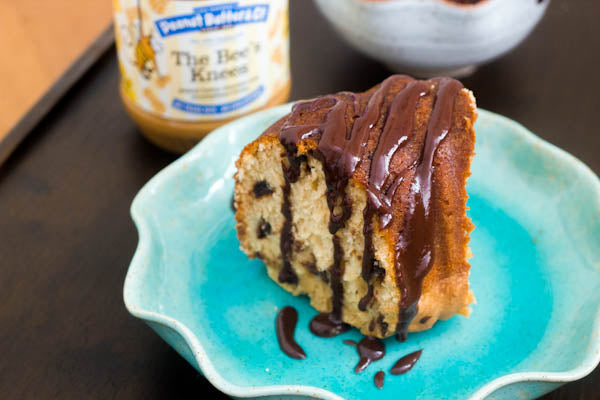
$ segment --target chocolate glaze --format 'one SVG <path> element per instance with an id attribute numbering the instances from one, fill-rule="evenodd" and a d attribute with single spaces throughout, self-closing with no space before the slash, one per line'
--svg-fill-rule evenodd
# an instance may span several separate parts
<path id="1" fill-rule="evenodd" d="M 390 373 L 394 375 L 404 374 L 413 368 L 413 367 L 421 356 L 422 350 L 417 351 L 409 354 L 399 359 L 390 370 Z"/>
<path id="2" fill-rule="evenodd" d="M 400 283 L 399 287 L 401 295 L 399 319 L 396 330 L 400 341 L 406 338 L 408 325 L 417 313 L 417 306 L 421 293 L 423 280 L 433 265 L 434 256 L 434 211 L 431 206 L 433 165 L 433 160 L 437 149 L 452 127 L 455 98 L 463 87 L 461 83 L 455 80 L 447 78 L 437 78 L 438 85 L 433 107 L 427 128 L 424 143 L 420 157 L 417 163 L 408 198 L 408 208 L 405 213 L 404 225 L 397 243 L 395 264 L 396 270 L 396 281 Z"/>
<path id="3" fill-rule="evenodd" d="M 281 309 L 276 318 L 276 332 L 280 348 L 284 353 L 293 358 L 298 359 L 306 359 L 306 354 L 300 346 L 296 342 L 294 338 L 294 333 L 298 318 L 298 314 L 294 307 L 287 306 Z"/>
<path id="4" fill-rule="evenodd" d="M 412 136 L 415 113 L 419 100 L 429 92 L 430 85 L 422 81 L 411 81 L 396 96 L 392 102 L 371 163 L 369 177 L 369 183 L 367 192 L 368 198 L 368 206 L 376 210 L 380 217 L 380 227 L 385 230 L 392 218 L 392 200 L 394 193 L 403 179 L 403 174 L 391 175 L 390 166 L 393 155 L 408 142 L 408 137 Z"/>
<path id="5" fill-rule="evenodd" d="M 433 212 L 431 208 L 433 160 L 436 150 L 451 128 L 454 100 L 463 85 L 451 78 L 440 78 L 429 81 L 416 81 L 406 76 L 394 75 L 382 82 L 362 108 L 359 96 L 345 92 L 296 104 L 279 133 L 279 139 L 286 150 L 291 170 L 298 173 L 291 178 L 286 177 L 286 186 L 296 181 L 300 168 L 293 169 L 299 141 L 310 138 L 317 142 L 317 148 L 311 153 L 322 162 L 327 185 L 327 201 L 330 211 L 329 229 L 333 236 L 334 262 L 330 269 L 330 282 L 333 292 L 333 311 L 329 317 L 320 317 L 323 321 L 342 323 L 343 288 L 341 278 L 343 274 L 342 249 L 335 234 L 349 218 L 352 210 L 346 191 L 346 185 L 362 161 L 368 161 L 367 203 L 363 213 L 364 220 L 363 233 L 365 240 L 361 275 L 368 285 L 367 292 L 357 306 L 364 312 L 373 300 L 373 284 L 383 270 L 376 266 L 372 238 L 375 216 L 379 216 L 379 230 L 390 226 L 393 216 L 393 203 L 395 191 L 403 182 L 409 169 L 414 173 L 407 198 L 403 221 L 397 242 L 395 262 L 395 274 L 401 300 L 399 318 L 396 328 L 399 339 L 405 339 L 408 325 L 417 312 L 417 304 L 421 293 L 422 281 L 433 265 Z M 434 103 L 420 156 L 403 171 L 393 174 L 390 168 L 392 159 L 398 150 L 414 138 L 415 113 L 421 98 L 435 94 Z M 322 115 L 321 121 L 309 124 L 295 124 L 304 114 L 316 112 Z M 366 157 L 365 151 L 371 138 L 378 140 L 372 157 Z M 390 89 L 395 86 L 399 91 L 389 100 Z M 281 244 L 285 270 L 286 254 Z"/>
<path id="6" fill-rule="evenodd" d="M 383 342 L 379 339 L 375 337 L 371 336 L 365 336 L 356 346 L 360 359 L 354 370 L 357 374 L 365 370 L 371 362 L 379 360 L 383 358 L 385 354 L 385 346 Z"/>
<path id="7" fill-rule="evenodd" d="M 332 313 L 320 313 L 313 318 L 310 323 L 309 327 L 312 333 L 320 337 L 333 337 L 338 335 L 349 330 L 350 326 L 344 323 L 338 319 L 334 319 Z"/>
<path id="8" fill-rule="evenodd" d="M 377 372 L 374 377 L 374 384 L 375 384 L 377 388 L 382 389 L 384 384 L 385 374 L 384 372 L 380 370 L 380 371 Z"/>

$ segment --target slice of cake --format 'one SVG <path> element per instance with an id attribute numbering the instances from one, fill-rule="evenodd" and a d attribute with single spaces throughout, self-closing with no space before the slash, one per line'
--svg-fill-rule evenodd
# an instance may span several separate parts
<path id="1" fill-rule="evenodd" d="M 314 332 L 330 337 L 343 330 L 346 323 L 359 328 L 363 334 L 384 338 L 396 333 L 404 340 L 406 332 L 429 329 L 439 319 L 447 319 L 457 313 L 468 315 L 468 305 L 475 301 L 468 284 L 470 250 L 468 244 L 472 223 L 466 215 L 466 181 L 469 175 L 475 140 L 473 125 L 476 119 L 475 97 L 459 82 L 447 77 L 421 81 L 396 74 L 364 93 L 343 92 L 296 103 L 291 112 L 266 130 L 261 136 L 244 148 L 238 161 L 234 195 L 238 237 L 245 254 L 264 260 L 271 279 L 293 294 L 308 294 L 313 307 L 323 313 L 310 324 Z"/>

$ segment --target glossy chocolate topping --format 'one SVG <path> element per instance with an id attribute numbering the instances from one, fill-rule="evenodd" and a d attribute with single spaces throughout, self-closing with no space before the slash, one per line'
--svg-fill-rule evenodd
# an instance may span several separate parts
<path id="1" fill-rule="evenodd" d="M 333 292 L 331 316 L 320 318 L 327 323 L 341 323 L 343 299 L 342 277 L 343 273 L 343 251 L 335 234 L 351 215 L 352 205 L 346 193 L 346 185 L 363 163 L 366 176 L 367 203 L 363 213 L 364 248 L 361 274 L 368 286 L 367 294 L 358 303 L 359 310 L 365 311 L 374 298 L 373 283 L 378 279 L 382 279 L 385 271 L 379 267 L 374 254 L 372 235 L 377 221 L 380 230 L 390 228 L 394 215 L 394 202 L 404 208 L 402 223 L 398 227 L 395 266 L 396 281 L 400 295 L 399 321 L 396 327 L 400 339 L 405 338 L 409 323 L 416 314 L 424 278 L 433 264 L 433 212 L 431 208 L 433 165 L 436 150 L 451 128 L 453 119 L 454 100 L 463 86 L 459 82 L 449 78 L 439 78 L 428 81 L 418 81 L 406 76 L 394 75 L 384 81 L 374 90 L 358 95 L 346 92 L 297 103 L 279 131 L 279 139 L 287 153 L 288 166 L 283 166 L 286 179 L 282 212 L 285 218 L 281 247 L 284 263 L 280 277 L 292 280 L 289 265 L 291 246 L 283 243 L 284 239 L 291 241 L 291 213 L 289 209 L 289 184 L 297 181 L 300 171 L 296 148 L 302 140 L 310 139 L 316 143 L 309 152 L 322 163 L 327 185 L 327 202 L 330 210 L 329 231 L 333 235 L 334 261 L 329 269 L 330 283 Z M 413 160 L 403 160 L 404 168 L 391 168 L 394 157 L 401 148 L 420 143 L 415 132 L 416 112 L 424 98 L 433 98 L 433 105 L 419 155 Z M 399 196 L 396 192 L 400 186 L 407 188 Z"/>
<path id="2" fill-rule="evenodd" d="M 417 351 L 409 354 L 399 359 L 390 370 L 390 373 L 394 375 L 404 374 L 405 373 L 412 369 L 421 356 L 422 350 Z"/>
<path id="3" fill-rule="evenodd" d="M 357 374 L 363 371 L 371 364 L 371 362 L 379 360 L 383 358 L 385 354 L 385 345 L 382 340 L 372 336 L 365 336 L 361 341 L 356 344 L 356 348 L 360 357 L 359 361 L 354 370 Z"/>
<path id="4" fill-rule="evenodd" d="M 298 314 L 294 307 L 287 306 L 280 310 L 276 318 L 276 332 L 279 345 L 282 351 L 289 356 L 295 359 L 305 359 L 306 355 L 302 348 L 297 343 L 294 338 L 294 333 L 298 318 Z"/>
<path id="5" fill-rule="evenodd" d="M 438 87 L 429 121 L 421 154 L 416 166 L 408 197 L 408 208 L 396 251 L 396 280 L 403 283 L 399 287 L 401 295 L 399 320 L 396 330 L 401 340 L 405 340 L 408 325 L 417 313 L 417 306 L 421 293 L 423 280 L 432 267 L 434 258 L 434 220 L 433 215 L 434 211 L 431 206 L 433 163 L 436 150 L 451 128 L 452 124 L 455 98 L 463 87 L 460 82 L 448 78 L 436 79 Z"/>

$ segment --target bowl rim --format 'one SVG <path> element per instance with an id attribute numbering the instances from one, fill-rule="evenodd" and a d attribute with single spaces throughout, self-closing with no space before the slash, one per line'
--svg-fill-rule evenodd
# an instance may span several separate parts
<path id="1" fill-rule="evenodd" d="M 475 8 L 478 8 L 488 3 L 496 1 L 497 0 L 481 0 L 477 3 L 473 4 L 466 4 L 458 3 L 452 0 L 431 0 L 429 1 L 439 3 L 451 7 L 455 7 L 459 9 L 471 10 Z M 359 3 L 374 7 L 381 6 L 388 3 L 390 8 L 392 5 L 398 5 L 398 0 L 355 0 Z"/>
<path id="2" fill-rule="evenodd" d="M 407 5 L 416 6 L 414 5 L 423 6 L 438 7 L 438 10 L 443 10 L 453 15 L 463 15 L 469 13 L 474 13 L 477 15 L 481 15 L 487 12 L 491 12 L 497 7 L 505 3 L 498 0 L 482 0 L 478 3 L 474 4 L 463 4 L 457 3 L 451 0 L 343 0 L 348 5 L 362 11 L 377 12 L 387 12 L 404 9 Z M 542 10 L 542 14 L 545 12 L 551 1 L 552 0 L 544 0 L 536 5 Z M 315 0 L 320 9 L 322 3 L 334 0 Z"/>
<path id="3" fill-rule="evenodd" d="M 166 180 L 170 178 L 170 172 L 178 170 L 195 158 L 200 149 L 210 146 L 217 136 L 233 128 L 242 128 L 248 119 L 258 116 L 265 118 L 278 118 L 289 110 L 293 103 L 288 103 L 246 116 L 213 131 L 190 151 L 163 169 L 146 183 L 134 198 L 131 207 L 131 215 L 139 233 L 139 241 L 125 278 L 123 290 L 123 299 L 128 312 L 138 318 L 168 327 L 180 335 L 192 353 L 197 366 L 210 383 L 225 394 L 236 397 L 251 397 L 281 395 L 299 395 L 328 400 L 343 400 L 343 398 L 327 390 L 311 386 L 299 385 L 239 386 L 231 383 L 216 370 L 199 340 L 189 328 L 179 321 L 165 314 L 146 310 L 135 299 L 137 277 L 143 274 L 152 244 L 150 227 L 141 209 L 144 199 Z M 468 400 L 482 400 L 500 388 L 520 382 L 535 382 L 564 383 L 580 379 L 592 372 L 600 363 L 600 304 L 596 314 L 585 357 L 574 368 L 560 372 L 532 371 L 508 374 L 497 378 L 487 383 L 470 396 Z M 526 144 L 538 147 L 539 151 L 551 153 L 554 157 L 572 166 L 580 177 L 588 182 L 593 194 L 593 207 L 600 213 L 600 180 L 590 168 L 572 155 L 552 144 L 540 138 L 520 124 L 508 118 L 479 108 L 479 113 L 495 123 L 506 125 L 521 136 Z"/>

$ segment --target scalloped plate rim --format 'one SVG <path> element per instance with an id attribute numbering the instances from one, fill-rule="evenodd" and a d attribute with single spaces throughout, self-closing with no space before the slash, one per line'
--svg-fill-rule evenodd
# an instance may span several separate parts
<path id="1" fill-rule="evenodd" d="M 145 310 L 135 304 L 131 287 L 136 273 L 146 265 L 142 261 L 152 245 L 150 231 L 144 218 L 138 208 L 146 193 L 151 191 L 169 176 L 169 171 L 178 169 L 188 160 L 193 158 L 200 148 L 208 146 L 219 133 L 244 124 L 247 118 L 270 115 L 277 116 L 283 115 L 294 103 L 289 103 L 264 110 L 239 119 L 215 130 L 191 150 L 160 171 L 143 186 L 133 200 L 131 207 L 131 215 L 139 234 L 139 241 L 126 275 L 123 291 L 124 303 L 129 313 L 138 318 L 163 325 L 175 331 L 184 339 L 201 371 L 208 381 L 223 393 L 237 397 L 248 397 L 282 395 L 297 395 L 314 397 L 325 400 L 344 400 L 340 396 L 321 388 L 301 385 L 239 386 L 231 383 L 217 372 L 199 340 L 188 327 L 179 321 L 161 313 Z M 600 363 L 600 306 L 599 304 L 589 345 L 590 349 L 578 367 L 562 372 L 554 372 L 532 371 L 508 374 L 497 378 L 487 383 L 470 396 L 468 400 L 482 400 L 502 387 L 521 382 L 547 382 L 564 383 L 581 379 L 593 371 Z M 507 125 L 511 130 L 516 132 L 529 144 L 537 144 L 539 152 L 548 152 L 570 165 L 577 171 L 577 175 L 590 182 L 594 193 L 595 207 L 600 213 L 600 180 L 588 166 L 574 156 L 537 136 L 522 125 L 506 117 L 483 109 L 477 111 L 496 123 Z"/>

